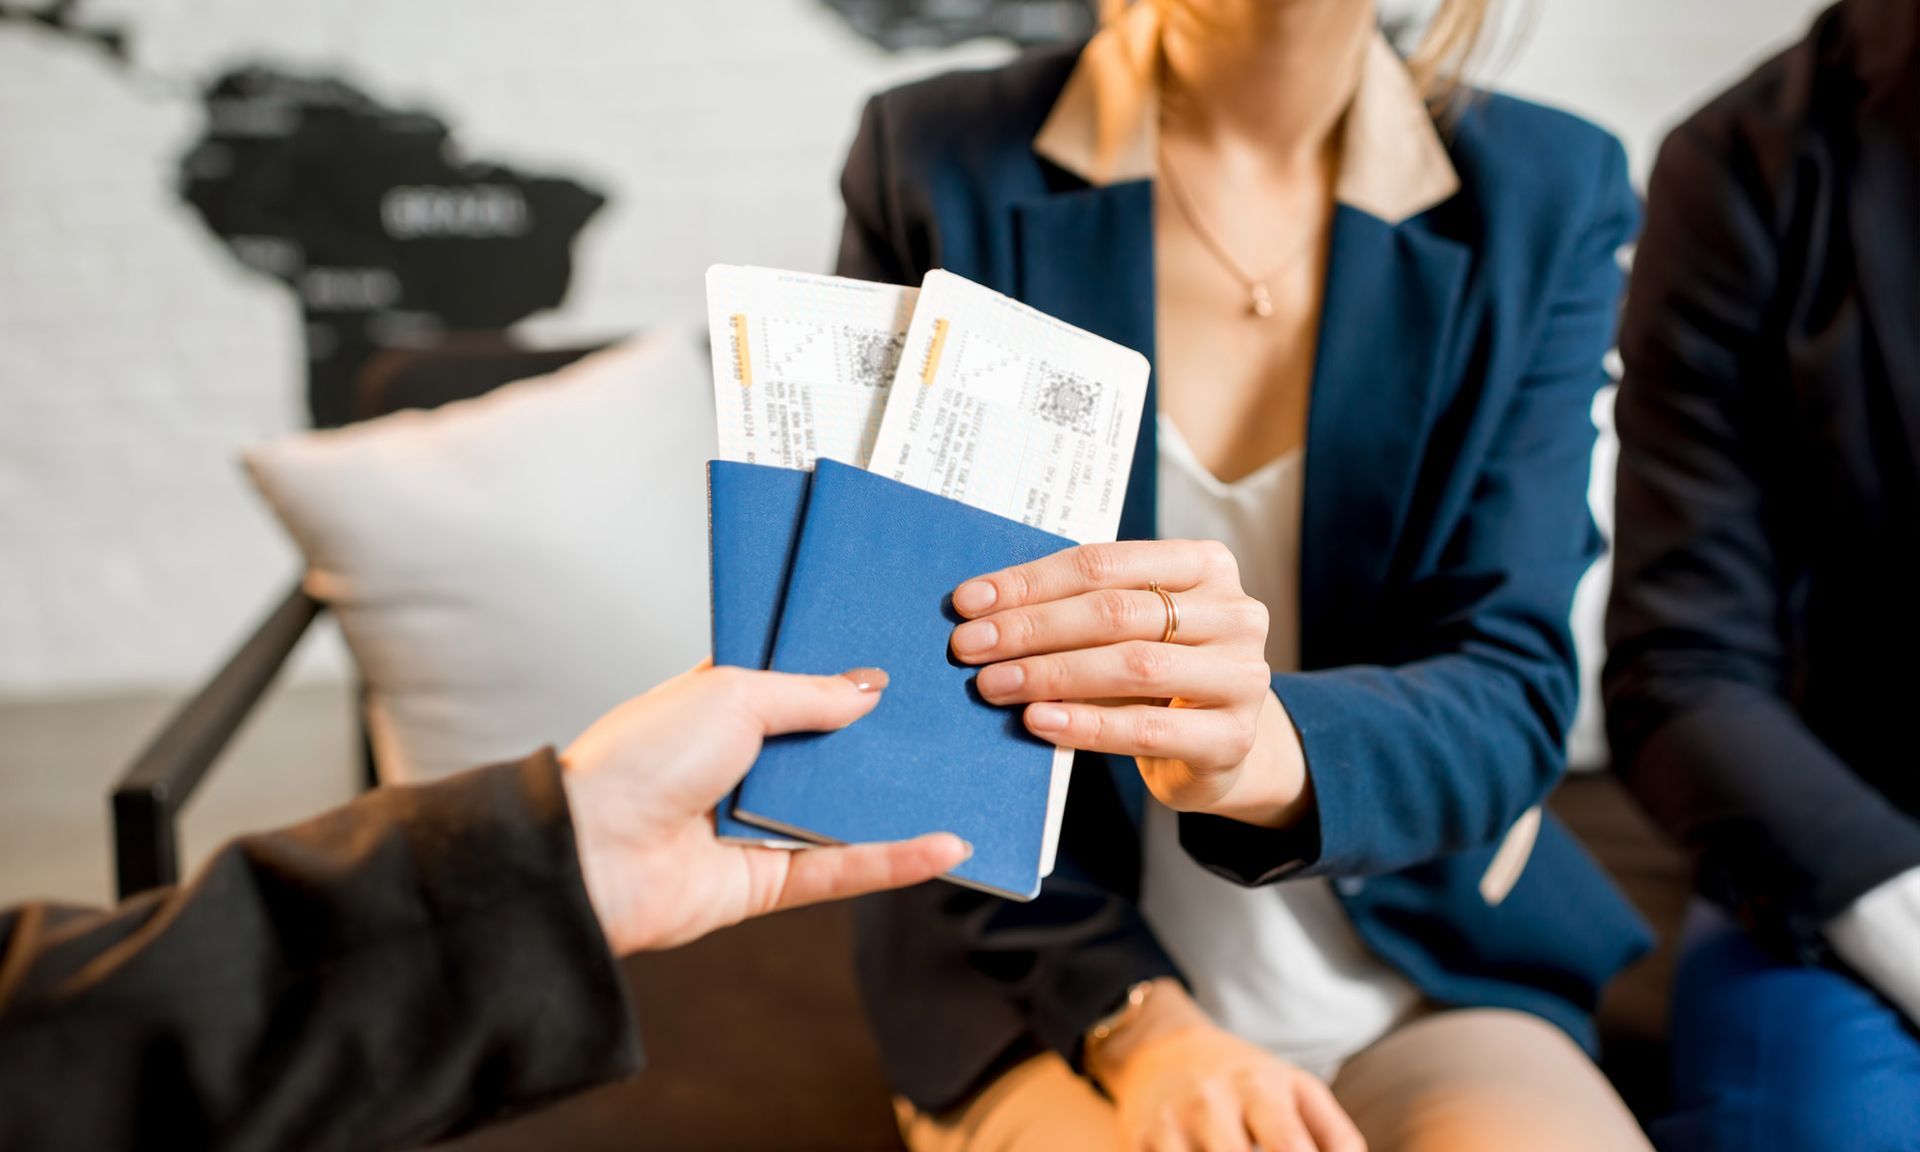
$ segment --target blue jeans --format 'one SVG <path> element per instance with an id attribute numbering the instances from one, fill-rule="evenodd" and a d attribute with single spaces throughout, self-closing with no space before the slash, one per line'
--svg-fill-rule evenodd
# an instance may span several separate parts
<path id="1" fill-rule="evenodd" d="M 1699 905 L 1691 915 L 1675 987 L 1672 1032 L 1674 1111 L 1648 1130 L 1661 1152 L 1920 1152 L 1920 1037 L 1898 1012 L 1863 985 L 1840 971 L 1789 965 L 1768 955 L 1743 931 L 1721 914 Z"/>

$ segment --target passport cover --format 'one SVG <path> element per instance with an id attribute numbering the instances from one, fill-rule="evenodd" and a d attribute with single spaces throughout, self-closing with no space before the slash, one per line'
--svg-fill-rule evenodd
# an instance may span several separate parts
<path id="1" fill-rule="evenodd" d="M 891 681 L 874 712 L 844 730 L 772 738 L 742 785 L 734 815 L 755 824 L 818 842 L 893 841 L 932 831 L 951 831 L 973 844 L 974 854 L 947 878 L 1016 899 L 1030 899 L 1039 892 L 1054 747 L 1025 731 L 1019 709 L 990 706 L 972 688 L 975 669 L 952 662 L 947 649 L 951 630 L 959 621 L 948 600 L 953 589 L 968 578 L 1074 546 L 1072 541 L 865 471 L 822 458 L 814 473 L 769 666 L 786 671 L 830 674 L 868 665 L 888 671 Z"/>
<path id="2" fill-rule="evenodd" d="M 766 669 L 779 619 L 793 550 L 799 535 L 811 473 L 798 470 L 714 459 L 708 466 L 712 651 L 714 664 Z M 738 786 L 720 802 L 713 815 L 718 837 L 784 847 L 798 846 L 796 841 L 738 821 L 732 814 L 739 791 Z"/>

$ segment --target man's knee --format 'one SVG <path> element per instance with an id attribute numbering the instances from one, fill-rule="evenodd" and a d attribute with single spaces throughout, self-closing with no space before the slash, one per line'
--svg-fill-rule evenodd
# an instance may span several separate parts
<path id="1" fill-rule="evenodd" d="M 1692 941 L 1676 984 L 1673 1047 L 1674 1111 L 1652 1128 L 1662 1152 L 1718 1152 L 1722 1149 L 1762 1152 L 1808 1152 L 1842 1148 L 1864 1152 L 1909 1152 L 1920 1147 L 1920 1041 L 1899 1014 L 1871 991 L 1838 971 L 1784 964 L 1765 957 L 1751 940 L 1720 933 Z"/>

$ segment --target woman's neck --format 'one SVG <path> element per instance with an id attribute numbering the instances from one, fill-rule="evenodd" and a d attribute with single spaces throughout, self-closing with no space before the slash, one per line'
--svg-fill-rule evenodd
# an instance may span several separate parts
<path id="1" fill-rule="evenodd" d="M 1376 18 L 1372 0 L 1142 0 L 1163 5 L 1164 113 L 1166 129 L 1221 150 L 1254 150 L 1283 165 L 1315 162 L 1325 155 L 1335 129 L 1358 84 Z"/>

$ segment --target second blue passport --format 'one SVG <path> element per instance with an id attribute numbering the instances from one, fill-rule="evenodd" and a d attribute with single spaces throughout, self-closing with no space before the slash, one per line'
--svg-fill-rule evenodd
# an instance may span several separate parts
<path id="1" fill-rule="evenodd" d="M 761 670 L 767 667 L 784 597 L 792 553 L 799 536 L 811 473 L 778 467 L 717 460 L 709 463 L 708 476 L 713 663 Z M 715 809 L 716 834 L 723 838 L 762 844 L 792 844 L 789 838 L 739 821 L 732 813 L 738 793 L 737 786 Z"/>
<path id="2" fill-rule="evenodd" d="M 1019 709 L 990 706 L 973 690 L 974 669 L 950 661 L 947 641 L 957 622 L 948 595 L 966 579 L 1073 546 L 1063 538 L 831 460 L 820 460 L 809 486 L 798 472 L 805 499 L 783 597 L 776 597 L 770 667 L 785 671 L 831 674 L 859 667 L 880 667 L 891 679 L 875 711 L 843 731 L 772 738 L 740 788 L 729 818 L 815 842 L 864 842 L 905 839 L 925 832 L 950 831 L 971 842 L 975 853 L 948 878 L 1017 899 L 1029 899 L 1039 891 L 1054 748 L 1025 730 Z M 722 523 L 723 471 L 754 465 L 713 465 L 716 661 L 721 661 L 722 619 L 748 625 L 753 613 L 737 610 L 741 597 L 764 605 L 764 582 L 723 577 L 724 540 L 759 542 L 763 565 L 781 550 L 782 526 L 741 512 L 744 523 Z"/>

